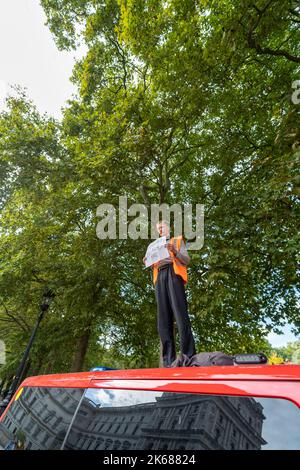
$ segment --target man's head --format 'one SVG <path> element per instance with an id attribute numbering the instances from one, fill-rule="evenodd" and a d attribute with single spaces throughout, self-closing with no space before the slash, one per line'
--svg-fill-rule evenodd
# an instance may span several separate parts
<path id="1" fill-rule="evenodd" d="M 156 224 L 156 228 L 158 232 L 161 237 L 164 236 L 168 236 L 170 233 L 170 229 L 168 224 L 165 220 L 161 220 Z"/>

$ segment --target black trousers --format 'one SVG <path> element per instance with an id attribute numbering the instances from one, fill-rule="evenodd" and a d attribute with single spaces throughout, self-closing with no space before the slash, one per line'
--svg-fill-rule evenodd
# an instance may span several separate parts
<path id="1" fill-rule="evenodd" d="M 162 345 L 163 367 L 169 367 L 176 357 L 176 352 L 173 327 L 174 317 L 176 322 L 179 334 L 181 352 L 189 357 L 193 356 L 196 352 L 188 313 L 186 296 L 183 279 L 179 275 L 175 274 L 172 263 L 164 267 L 159 269 L 158 275 L 155 287 L 155 292 L 157 304 L 157 326 Z"/>

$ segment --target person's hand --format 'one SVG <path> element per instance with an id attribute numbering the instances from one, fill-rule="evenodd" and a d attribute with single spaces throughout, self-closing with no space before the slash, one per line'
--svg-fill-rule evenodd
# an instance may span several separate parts
<path id="1" fill-rule="evenodd" d="M 172 252 L 174 255 L 177 254 L 177 250 L 172 243 L 168 243 L 167 242 L 166 247 L 171 255 Z"/>

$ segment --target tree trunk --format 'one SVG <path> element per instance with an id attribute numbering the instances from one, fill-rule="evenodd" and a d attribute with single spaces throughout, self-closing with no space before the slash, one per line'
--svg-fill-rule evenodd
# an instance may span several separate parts
<path id="1" fill-rule="evenodd" d="M 37 376 L 35 375 L 39 375 L 43 365 L 43 357 L 45 357 L 41 354 L 38 359 L 38 361 L 36 367 L 35 366 L 33 370 L 32 368 L 31 375 Z"/>
<path id="2" fill-rule="evenodd" d="M 91 331 L 92 330 L 88 329 L 81 336 L 78 340 L 77 345 L 77 346 L 73 359 L 70 372 L 78 372 L 82 371 L 84 361 L 85 357 L 88 347 Z"/>

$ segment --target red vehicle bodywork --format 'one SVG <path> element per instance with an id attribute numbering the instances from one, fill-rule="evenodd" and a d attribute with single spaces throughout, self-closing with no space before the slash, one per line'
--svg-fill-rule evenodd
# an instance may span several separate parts
<path id="1" fill-rule="evenodd" d="M 300 365 L 249 365 L 245 366 L 235 365 L 236 366 L 191 367 L 148 369 L 137 369 L 58 374 L 30 377 L 23 381 L 18 390 L 23 387 L 89 388 L 125 389 L 138 390 L 152 390 L 187 393 L 199 393 L 217 395 L 247 396 L 288 399 L 293 402 L 300 408 Z M 0 419 L 2 421 L 10 405 Z M 10 404 L 14 401 L 14 396 Z"/>

